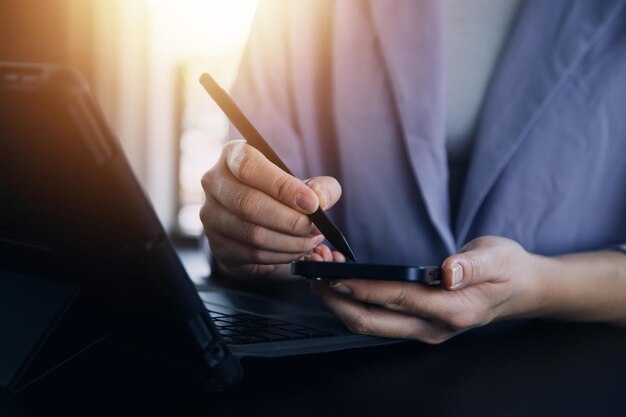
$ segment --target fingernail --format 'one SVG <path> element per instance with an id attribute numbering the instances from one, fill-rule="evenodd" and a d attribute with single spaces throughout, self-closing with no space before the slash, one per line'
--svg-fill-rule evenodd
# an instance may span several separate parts
<path id="1" fill-rule="evenodd" d="M 350 295 L 352 293 L 351 289 L 347 287 L 347 286 L 339 282 L 334 282 L 334 281 L 330 283 L 329 287 L 334 290 L 338 292 L 346 295 Z"/>
<path id="2" fill-rule="evenodd" d="M 452 284 L 451 289 L 453 289 L 457 288 L 461 285 L 464 275 L 463 269 L 461 265 L 457 263 L 452 268 Z"/>
<path id="3" fill-rule="evenodd" d="M 309 194 L 304 194 L 300 193 L 296 195 L 296 202 L 297 206 L 306 212 L 312 213 L 317 209 L 318 203 L 317 199 Z"/>
<path id="4" fill-rule="evenodd" d="M 321 243 L 325 240 L 325 236 L 323 235 L 317 235 L 319 236 L 315 236 L 314 241 L 313 241 L 315 245 L 317 245 Z"/>
<path id="5" fill-rule="evenodd" d="M 323 209 L 327 206 L 329 199 L 327 192 L 323 189 L 321 189 L 318 185 L 314 185 L 311 189 L 316 192 L 317 196 L 318 195 L 320 207 Z"/>

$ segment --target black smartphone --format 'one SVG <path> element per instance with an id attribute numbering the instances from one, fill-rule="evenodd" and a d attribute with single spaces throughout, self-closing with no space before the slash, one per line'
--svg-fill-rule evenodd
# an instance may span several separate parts
<path id="1" fill-rule="evenodd" d="M 394 281 L 402 281 L 417 282 L 432 285 L 439 285 L 441 277 L 441 268 L 434 266 L 411 266 L 372 264 L 350 263 L 344 263 L 313 261 L 295 261 L 291 263 L 291 271 L 292 275 L 302 276 L 309 279 L 319 280 L 328 279 L 360 279 Z"/>

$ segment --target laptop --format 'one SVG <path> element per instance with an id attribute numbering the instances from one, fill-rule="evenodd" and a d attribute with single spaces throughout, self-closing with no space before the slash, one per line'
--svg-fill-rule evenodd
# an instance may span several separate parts
<path id="1" fill-rule="evenodd" d="M 108 126 L 88 85 L 77 72 L 57 65 L 0 63 L 0 339 L 0 385 L 16 392 L 85 350 L 109 338 L 119 339 L 192 369 L 202 383 L 211 390 L 226 390 L 241 380 L 241 357 L 272 357 L 317 353 L 390 343 L 394 340 L 349 333 L 338 320 L 317 304 L 303 281 L 299 295 L 270 286 L 255 292 L 215 285 L 194 286 L 141 187 L 134 176 L 118 141 Z"/>

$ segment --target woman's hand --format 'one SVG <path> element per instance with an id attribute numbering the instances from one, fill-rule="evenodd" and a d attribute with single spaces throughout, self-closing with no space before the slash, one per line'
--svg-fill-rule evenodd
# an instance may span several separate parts
<path id="1" fill-rule="evenodd" d="M 444 260 L 441 287 L 434 287 L 408 282 L 378 281 L 351 279 L 332 281 L 329 285 L 322 282 L 313 283 L 314 290 L 322 300 L 344 323 L 352 332 L 386 337 L 415 339 L 430 343 L 439 343 L 463 331 L 500 319 L 522 317 L 532 315 L 538 307 L 539 299 L 535 286 L 536 268 L 541 257 L 528 253 L 517 243 L 509 239 L 497 237 L 483 237 L 470 242 L 458 253 Z M 341 262 L 345 260 L 339 252 L 331 252 L 326 245 L 320 245 L 306 258 L 310 260 Z"/>
<path id="2" fill-rule="evenodd" d="M 206 197 L 200 215 L 213 255 L 228 272 L 235 274 L 267 274 L 276 271 L 279 265 L 298 259 L 325 239 L 308 219 L 307 214 L 313 213 L 320 205 L 326 209 L 334 205 L 341 195 L 341 187 L 333 177 L 316 177 L 304 182 L 286 173 L 272 163 L 260 152 L 243 141 L 234 141 L 226 144 L 216 165 L 202 177 L 202 183 Z"/>

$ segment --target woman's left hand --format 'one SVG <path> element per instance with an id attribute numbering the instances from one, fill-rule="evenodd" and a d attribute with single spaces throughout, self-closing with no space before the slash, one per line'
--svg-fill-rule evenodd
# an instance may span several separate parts
<path id="1" fill-rule="evenodd" d="M 441 287 L 433 287 L 409 282 L 379 281 L 352 279 L 337 280 L 329 283 L 313 282 L 313 289 L 331 311 L 335 313 L 352 332 L 394 338 L 414 339 L 430 343 L 439 343 L 465 330 L 486 324 L 494 320 L 530 316 L 537 307 L 540 300 L 535 289 L 536 266 L 540 257 L 527 252 L 521 245 L 509 239 L 498 237 L 481 237 L 467 244 L 456 254 L 446 259 L 442 266 Z M 331 252 L 327 246 L 319 245 L 307 259 L 318 261 L 344 261 L 343 256 L 337 252 Z"/>

